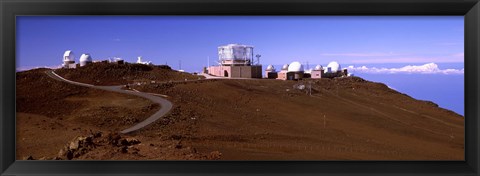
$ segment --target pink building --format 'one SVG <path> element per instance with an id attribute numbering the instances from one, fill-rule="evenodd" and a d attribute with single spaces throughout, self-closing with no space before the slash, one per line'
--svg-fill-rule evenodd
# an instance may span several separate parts
<path id="1" fill-rule="evenodd" d="M 314 70 L 312 71 L 311 72 L 311 78 L 313 79 L 317 79 L 322 78 L 323 74 L 324 76 L 323 70 Z"/>
<path id="2" fill-rule="evenodd" d="M 228 44 L 230 45 L 219 46 L 218 49 L 219 61 L 220 65 L 216 66 L 208 66 L 208 74 L 221 77 L 236 78 L 262 78 L 262 65 L 260 65 L 258 60 L 255 62 L 253 58 L 253 46 L 234 44 Z"/>
<path id="3" fill-rule="evenodd" d="M 288 66 L 290 65 L 287 64 L 283 65 L 283 66 L 280 72 L 277 73 L 277 79 L 283 80 L 287 80 L 287 78 Z"/>
<path id="4" fill-rule="evenodd" d="M 212 66 L 208 67 L 208 74 L 214 75 L 215 76 L 233 78 L 262 78 L 262 66 L 260 65 L 252 65 L 248 66 Z"/>
<path id="5" fill-rule="evenodd" d="M 311 78 L 314 79 L 318 79 L 324 77 L 324 70 L 322 66 L 321 65 L 317 65 L 311 72 Z"/>

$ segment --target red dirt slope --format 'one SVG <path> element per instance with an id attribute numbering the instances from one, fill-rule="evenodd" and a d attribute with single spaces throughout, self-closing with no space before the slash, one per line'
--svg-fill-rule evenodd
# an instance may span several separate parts
<path id="1" fill-rule="evenodd" d="M 136 81 L 143 81 L 147 80 L 152 81 L 158 81 L 160 82 L 172 80 L 186 80 L 198 79 L 198 77 L 188 73 L 179 72 L 171 69 L 167 66 L 152 66 L 140 64 L 134 64 L 128 63 L 122 64 L 100 63 L 93 63 L 93 64 L 78 68 L 74 69 L 59 69 L 54 72 L 67 79 L 74 80 L 78 82 L 86 83 L 96 85 L 122 85 Z"/>
<path id="2" fill-rule="evenodd" d="M 224 160 L 394 160 L 464 160 L 464 117 L 439 107 L 431 102 L 419 101 L 390 89 L 383 84 L 369 82 L 357 77 L 346 78 L 297 81 L 263 80 L 220 80 L 191 83 L 180 83 L 163 86 L 155 84 L 136 86 L 138 90 L 170 95 L 180 114 L 187 114 L 187 120 L 171 125 L 169 133 L 181 136 L 183 142 L 191 145 L 201 151 L 219 150 Z M 303 90 L 294 89 L 294 85 L 304 84 L 307 88 L 311 83 L 312 95 Z M 152 125 L 151 130 L 142 131 L 146 134 L 161 130 Z"/>
<path id="3" fill-rule="evenodd" d="M 171 80 L 199 79 L 195 76 L 170 70 L 140 65 L 96 65 L 76 69 L 62 69 L 55 72 L 72 80 L 101 85 L 126 84 L 140 79 L 148 84 L 133 86 L 137 90 L 168 95 L 169 100 L 175 104 L 170 114 L 141 130 L 118 138 L 112 132 L 134 123 L 133 116 L 139 120 L 154 112 L 158 107 L 143 99 L 70 85 L 52 79 L 43 74 L 41 69 L 17 73 L 17 158 L 22 158 L 31 154 L 35 158 L 45 157 L 54 158 L 62 148 L 65 153 L 65 145 L 81 141 L 88 144 L 69 152 L 74 155 L 81 153 L 75 159 L 92 159 L 96 160 L 123 159 L 143 160 L 148 159 L 162 160 L 209 159 L 238 160 L 464 160 L 464 117 L 448 110 L 443 109 L 431 102 L 417 100 L 389 88 L 383 84 L 370 82 L 357 77 L 296 81 L 266 80 L 202 80 L 190 82 L 158 83 Z M 122 140 L 139 141 L 141 143 L 114 143 Z M 98 131 L 105 135 L 96 138 L 90 137 Z"/>

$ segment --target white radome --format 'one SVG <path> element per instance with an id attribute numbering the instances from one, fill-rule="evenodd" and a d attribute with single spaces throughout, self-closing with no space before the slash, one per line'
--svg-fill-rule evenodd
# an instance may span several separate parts
<path id="1" fill-rule="evenodd" d="M 63 56 L 63 60 L 64 62 L 67 61 L 65 62 L 71 61 L 75 61 L 75 58 L 73 52 L 71 50 L 67 50 L 67 52 L 66 50 Z"/>
<path id="2" fill-rule="evenodd" d="M 325 69 L 326 73 L 329 69 L 332 73 L 333 72 L 341 71 L 341 67 L 339 63 L 335 61 L 330 62 L 327 66 L 327 68 L 331 68 L 326 70 Z"/>
<path id="3" fill-rule="evenodd" d="M 288 67 L 288 72 L 303 72 L 304 70 L 303 66 L 300 62 L 294 61 L 296 62 L 292 62 Z"/>
<path id="4" fill-rule="evenodd" d="M 318 71 L 323 69 L 324 68 L 320 65 L 318 65 L 313 69 L 317 71 Z"/>
<path id="5" fill-rule="evenodd" d="M 82 54 L 79 60 L 81 62 L 92 62 L 92 59 L 90 55 L 88 54 Z"/>
<path id="6" fill-rule="evenodd" d="M 289 65 L 288 64 L 284 64 L 286 65 L 283 65 L 282 70 L 288 70 Z"/>
<path id="7" fill-rule="evenodd" d="M 275 69 L 273 65 L 268 65 L 266 69 L 266 71 L 275 71 Z"/>
<path id="8" fill-rule="evenodd" d="M 88 54 L 82 54 L 79 60 L 80 64 L 80 66 L 84 66 L 92 62 L 92 59 L 90 55 Z"/>

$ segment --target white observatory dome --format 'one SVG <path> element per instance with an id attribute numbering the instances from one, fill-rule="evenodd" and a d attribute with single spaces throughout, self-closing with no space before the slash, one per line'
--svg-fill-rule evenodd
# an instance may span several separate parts
<path id="1" fill-rule="evenodd" d="M 68 62 L 75 61 L 74 55 L 72 51 L 71 50 L 67 50 L 67 52 L 66 50 L 63 56 L 63 60 L 64 62 Z"/>
<path id="2" fill-rule="evenodd" d="M 340 64 L 337 63 L 339 62 L 334 61 L 330 62 L 327 66 L 327 68 L 331 68 L 326 70 L 326 71 L 330 70 L 332 72 L 336 72 L 341 70 L 341 68 Z"/>
<path id="3" fill-rule="evenodd" d="M 282 70 L 288 70 L 289 65 L 288 64 L 284 64 L 286 65 L 283 65 Z"/>
<path id="4" fill-rule="evenodd" d="M 273 65 L 268 65 L 266 69 L 266 71 L 275 71 L 275 69 Z"/>
<path id="5" fill-rule="evenodd" d="M 323 69 L 324 68 L 320 65 L 318 65 L 313 69 L 318 71 Z"/>
<path id="6" fill-rule="evenodd" d="M 90 63 L 92 63 L 92 59 L 90 55 L 88 54 L 82 54 L 79 60 L 80 62 L 80 66 L 84 66 Z"/>
<path id="7" fill-rule="evenodd" d="M 90 55 L 88 54 L 82 54 L 79 60 L 81 62 L 92 62 L 92 59 Z"/>
<path id="8" fill-rule="evenodd" d="M 288 72 L 303 72 L 304 70 L 303 66 L 300 62 L 294 61 L 296 62 L 292 62 L 288 67 Z"/>

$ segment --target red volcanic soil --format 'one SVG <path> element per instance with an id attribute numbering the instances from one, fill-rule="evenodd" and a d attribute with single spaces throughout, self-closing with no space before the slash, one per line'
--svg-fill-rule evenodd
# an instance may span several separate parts
<path id="1" fill-rule="evenodd" d="M 180 72 L 173 70 L 168 66 L 153 66 L 141 64 L 134 64 L 128 63 L 122 64 L 100 63 L 93 63 L 93 64 L 82 67 L 74 69 L 60 69 L 55 71 L 56 73 L 65 78 L 71 80 L 75 80 L 79 82 L 96 85 L 124 85 L 130 83 L 146 81 L 154 81 L 187 80 L 199 79 L 199 77 L 188 73 Z"/>
<path id="2" fill-rule="evenodd" d="M 145 99 L 134 96 L 77 86 L 52 79 L 44 73 L 47 69 L 37 69 L 17 73 L 16 85 L 17 125 L 16 157 L 20 160 L 25 159 L 64 159 L 123 160 L 135 159 L 139 160 L 148 159 L 201 159 L 210 157 L 198 154 L 188 147 L 177 149 L 178 142 L 170 139 L 161 140 L 141 136 L 121 135 L 116 133 L 145 119 L 158 110 L 160 106 Z M 130 141 L 134 139 L 141 143 Z"/>
<path id="3" fill-rule="evenodd" d="M 160 82 L 170 80 L 199 79 L 194 75 L 156 68 L 131 71 L 126 71 L 116 66 L 93 67 L 87 72 L 81 69 L 57 70 L 59 74 L 75 81 L 104 85 L 116 83 L 129 83 L 142 78 L 147 84 L 133 86 L 137 90 L 167 95 L 175 106 L 168 115 L 142 129 L 127 135 L 118 135 L 114 133 L 129 125 L 120 120 L 128 117 L 145 118 L 160 108 L 141 98 L 96 90 L 67 84 L 47 77 L 41 69 L 17 73 L 17 160 L 31 155 L 35 159 L 43 157 L 47 159 L 84 159 L 105 160 L 128 159 L 138 160 L 153 159 L 181 160 L 190 159 L 253 160 L 464 160 L 464 117 L 439 107 L 431 102 L 417 100 L 389 88 L 383 84 L 370 82 L 357 77 L 295 81 L 267 80 L 201 80 L 189 82 Z M 165 70 L 165 76 L 159 73 Z"/>
<path id="4" fill-rule="evenodd" d="M 357 77 L 298 81 L 264 80 L 212 80 L 189 83 L 137 85 L 138 90 L 169 95 L 180 113 L 188 115 L 188 120 L 172 125 L 179 126 L 170 132 L 181 136 L 183 142 L 201 151 L 219 151 L 223 160 L 464 160 L 464 117 L 451 111 L 439 108 L 435 103 L 417 100 L 388 88 L 385 84 L 369 82 Z M 303 85 L 308 88 L 311 83 L 312 93 L 294 88 Z M 152 127 L 141 132 L 146 134 L 162 130 Z"/>

